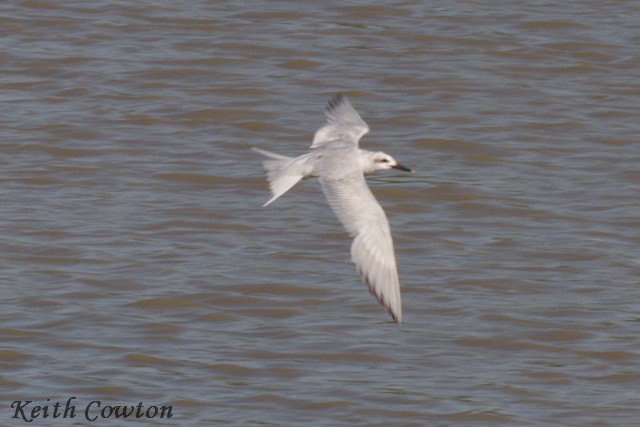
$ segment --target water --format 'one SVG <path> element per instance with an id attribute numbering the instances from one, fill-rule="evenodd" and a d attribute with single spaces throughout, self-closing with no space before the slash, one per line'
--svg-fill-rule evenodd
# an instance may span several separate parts
<path id="1" fill-rule="evenodd" d="M 95 425 L 84 417 L 84 408 L 95 399 L 106 405 L 172 405 L 172 419 L 137 419 L 167 425 L 635 425 L 640 415 L 640 255 L 638 229 L 640 70 L 637 1 L 561 3 L 530 1 L 516 7 L 497 2 L 281 3 L 245 2 L 61 3 L 41 0 L 0 5 L 3 36 L 1 91 L 0 226 L 0 335 L 0 424 L 20 423 L 10 405 L 18 399 L 44 405 L 76 397 L 76 418 L 35 418 L 39 425 Z M 412 176 L 391 173 L 370 178 L 369 183 L 389 217 L 394 236 L 404 303 L 403 325 L 393 325 L 360 282 L 348 258 L 350 241 L 327 205 L 316 182 L 307 181 L 266 209 L 259 208 L 270 197 L 253 146 L 289 155 L 306 153 L 314 131 L 323 123 L 322 106 L 337 91 L 344 91 L 372 129 L 362 147 L 386 150 L 418 172 Z M 124 425 L 136 421 L 111 418 L 95 422 Z"/>

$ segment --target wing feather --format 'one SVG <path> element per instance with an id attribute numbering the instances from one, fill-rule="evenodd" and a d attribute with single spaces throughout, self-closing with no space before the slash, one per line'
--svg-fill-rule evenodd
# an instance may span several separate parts
<path id="1" fill-rule="evenodd" d="M 402 315 L 400 288 L 391 233 L 386 215 L 368 187 L 362 173 L 357 170 L 338 179 L 320 178 L 324 193 L 330 205 L 343 225 L 354 238 L 351 249 L 352 260 L 370 292 L 391 316 L 395 322 L 400 323 Z"/>
<path id="2" fill-rule="evenodd" d="M 327 118 L 327 124 L 316 131 L 311 148 L 317 148 L 331 141 L 342 140 L 351 144 L 355 147 L 358 147 L 358 143 L 361 137 L 369 131 L 369 127 L 360 116 L 345 96 L 341 94 L 338 94 L 330 100 L 325 110 L 325 114 Z"/>

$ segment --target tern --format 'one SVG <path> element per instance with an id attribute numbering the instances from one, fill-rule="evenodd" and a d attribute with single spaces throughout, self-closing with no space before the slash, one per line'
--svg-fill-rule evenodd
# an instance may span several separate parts
<path id="1" fill-rule="evenodd" d="M 351 249 L 351 258 L 369 291 L 396 323 L 400 323 L 402 318 L 401 294 L 392 237 L 387 216 L 366 184 L 365 175 L 382 170 L 395 169 L 410 172 L 414 170 L 402 165 L 387 153 L 367 151 L 359 148 L 359 141 L 370 129 L 344 95 L 338 94 L 329 101 L 325 111 L 327 123 L 316 131 L 311 147 L 311 151 L 298 157 L 290 157 L 272 153 L 258 148 L 252 148 L 268 158 L 263 163 L 273 197 L 262 206 L 267 206 L 285 193 L 303 178 L 317 177 L 329 204 L 344 227 L 353 238 Z"/>

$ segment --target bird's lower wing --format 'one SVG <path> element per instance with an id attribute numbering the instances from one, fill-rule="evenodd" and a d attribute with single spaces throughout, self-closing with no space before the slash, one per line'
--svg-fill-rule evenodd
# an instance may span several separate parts
<path id="1" fill-rule="evenodd" d="M 400 289 L 393 244 L 387 217 L 368 187 L 361 172 L 354 172 L 337 179 L 320 178 L 324 193 L 330 205 L 343 225 L 354 238 L 351 250 L 352 260 L 371 293 L 392 317 L 395 322 L 400 322 L 402 314 Z"/>

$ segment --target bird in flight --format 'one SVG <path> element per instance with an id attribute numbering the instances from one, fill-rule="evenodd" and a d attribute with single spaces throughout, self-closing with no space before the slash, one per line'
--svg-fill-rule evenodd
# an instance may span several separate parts
<path id="1" fill-rule="evenodd" d="M 396 323 L 400 323 L 402 316 L 401 294 L 390 227 L 385 213 L 366 184 L 365 175 L 381 170 L 396 169 L 409 172 L 414 171 L 402 165 L 387 153 L 367 151 L 359 148 L 359 139 L 370 129 L 344 95 L 338 94 L 330 100 L 325 110 L 327 123 L 315 132 L 310 152 L 297 157 L 290 157 L 272 153 L 258 148 L 252 148 L 268 158 L 263 162 L 273 197 L 263 205 L 268 205 L 281 196 L 302 179 L 308 177 L 317 177 L 329 204 L 344 227 L 354 239 L 351 248 L 351 258 L 370 292 Z"/>

